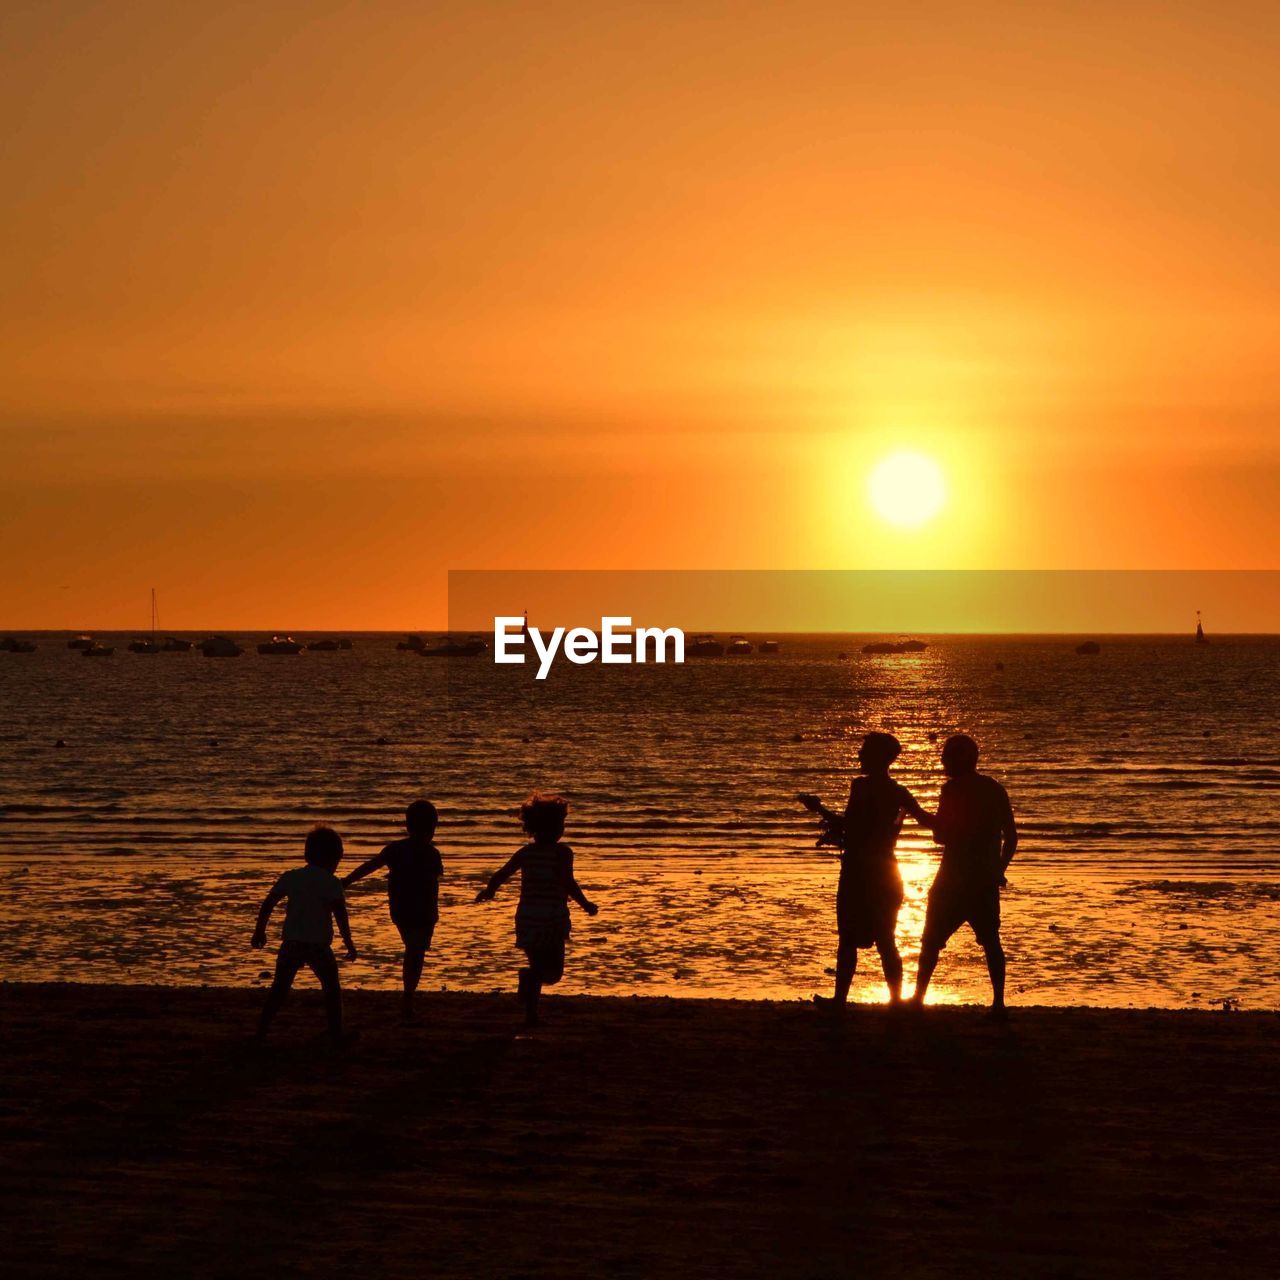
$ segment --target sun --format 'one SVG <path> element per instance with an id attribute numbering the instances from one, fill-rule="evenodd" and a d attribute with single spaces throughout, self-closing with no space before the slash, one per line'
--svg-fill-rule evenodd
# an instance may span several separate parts
<path id="1" fill-rule="evenodd" d="M 946 483 L 941 469 L 933 459 L 914 452 L 899 452 L 886 457 L 875 466 L 868 477 L 868 493 L 873 508 L 883 519 L 898 526 L 913 527 L 926 523 L 938 513 L 946 501 Z"/>

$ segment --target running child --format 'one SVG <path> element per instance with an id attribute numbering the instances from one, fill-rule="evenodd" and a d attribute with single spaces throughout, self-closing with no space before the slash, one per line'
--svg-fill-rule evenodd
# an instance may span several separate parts
<path id="1" fill-rule="evenodd" d="M 317 825 L 307 835 L 304 848 L 305 865 L 283 873 L 263 900 L 250 944 L 257 950 L 265 946 L 267 924 L 278 901 L 288 900 L 274 977 L 260 1016 L 256 1039 L 263 1040 L 272 1021 L 284 1003 L 301 967 L 310 967 L 323 988 L 330 1040 L 337 1046 L 344 1043 L 339 972 L 332 946 L 334 920 L 344 942 L 348 959 L 355 960 L 358 954 L 352 939 L 342 886 L 334 874 L 343 854 L 343 843 L 338 833 L 329 826 Z"/>
<path id="2" fill-rule="evenodd" d="M 499 888 L 518 871 L 522 878 L 516 917 L 516 946 L 525 952 L 529 964 L 519 970 L 518 997 L 526 1006 L 526 1022 L 532 1026 L 538 1022 L 538 1003 L 542 988 L 556 984 L 563 976 L 566 943 L 571 930 L 568 900 L 572 899 L 590 916 L 596 916 L 598 908 L 587 899 L 574 877 L 572 848 L 561 841 L 569 804 L 559 796 L 534 794 L 523 805 L 520 812 L 523 828 L 531 838 L 489 881 L 477 895 L 476 903 L 492 900 Z"/>
<path id="3" fill-rule="evenodd" d="M 444 874 L 442 858 L 433 841 L 438 822 L 437 809 L 428 800 L 416 800 L 406 810 L 407 838 L 388 844 L 381 853 L 361 864 L 343 879 L 342 884 L 347 887 L 385 867 L 389 868 L 388 897 L 390 916 L 400 935 L 403 947 L 402 971 L 403 983 L 402 1017 L 406 1020 L 411 1019 L 414 994 L 417 990 L 439 916 L 439 882 Z"/>

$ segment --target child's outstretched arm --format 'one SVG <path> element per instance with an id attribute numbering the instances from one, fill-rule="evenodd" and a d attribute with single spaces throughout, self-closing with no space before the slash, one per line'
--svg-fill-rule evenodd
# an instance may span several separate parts
<path id="1" fill-rule="evenodd" d="M 251 946 L 257 949 L 264 947 L 266 942 L 266 928 L 275 906 L 285 895 L 279 879 L 265 897 L 259 911 L 255 928 L 251 940 Z"/>
<path id="2" fill-rule="evenodd" d="M 598 912 L 598 907 L 586 898 L 573 873 L 572 855 L 570 853 L 568 869 L 568 895 L 590 916 L 595 916 Z"/>
<path id="3" fill-rule="evenodd" d="M 344 877 L 341 882 L 344 888 L 349 887 L 356 882 L 372 874 L 387 864 L 389 854 L 385 848 L 381 853 L 360 864 Z"/>
<path id="4" fill-rule="evenodd" d="M 349 960 L 355 960 L 359 957 L 351 933 L 348 914 L 345 901 L 339 897 L 332 904 L 332 911 L 333 917 L 344 943 L 347 956 Z"/>
<path id="5" fill-rule="evenodd" d="M 492 875 L 484 888 L 479 891 L 475 899 L 476 903 L 488 901 L 493 899 L 497 891 L 522 865 L 524 850 L 522 849 L 509 859 L 505 865 Z"/>
<path id="6" fill-rule="evenodd" d="M 595 916 L 598 912 L 598 906 L 587 899 L 575 878 L 571 877 L 569 885 L 569 896 L 590 916 Z"/>

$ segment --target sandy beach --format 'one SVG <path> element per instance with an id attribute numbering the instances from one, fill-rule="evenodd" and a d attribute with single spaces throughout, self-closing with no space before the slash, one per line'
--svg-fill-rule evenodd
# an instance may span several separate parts
<path id="1" fill-rule="evenodd" d="M 258 991 L 7 985 L 0 989 L 7 1082 L 0 1118 L 7 1269 L 14 1275 L 650 1276 L 655 1275 L 1176 1275 L 1274 1272 L 1280 1238 L 1275 1216 L 1280 1019 L 1274 1014 L 1021 1009 L 1002 1027 L 972 1008 L 940 1008 L 915 1016 L 859 1007 L 837 1023 L 800 1004 L 549 997 L 545 1026 L 526 1034 L 506 997 L 429 995 L 417 1026 L 398 1026 L 392 994 L 353 993 L 346 1008 L 360 1041 L 342 1055 L 326 1049 L 317 992 L 298 992 L 265 1051 L 246 1044 Z"/>

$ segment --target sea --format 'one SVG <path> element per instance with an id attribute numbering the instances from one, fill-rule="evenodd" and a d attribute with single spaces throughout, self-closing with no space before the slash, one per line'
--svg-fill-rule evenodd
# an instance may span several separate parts
<path id="1" fill-rule="evenodd" d="M 1102 652 L 1084 657 L 1072 636 L 925 636 L 924 652 L 865 656 L 866 635 L 777 635 L 779 652 L 640 665 L 556 664 L 546 680 L 483 656 L 423 659 L 386 634 L 353 634 L 350 650 L 262 656 L 247 633 L 241 658 L 127 653 L 128 635 L 99 635 L 114 655 L 85 660 L 64 634 L 32 633 L 34 654 L 0 654 L 0 980 L 256 987 L 268 981 L 272 954 L 249 947 L 256 908 L 278 874 L 299 862 L 307 830 L 326 821 L 343 835 L 346 871 L 401 834 L 404 805 L 422 796 L 437 803 L 446 880 L 425 988 L 502 991 L 514 986 L 514 885 L 480 906 L 475 891 L 523 843 L 516 808 L 535 789 L 565 795 L 578 878 L 600 914 L 576 913 L 563 992 L 800 1000 L 831 989 L 838 862 L 795 797 L 809 790 L 842 807 L 863 733 L 892 731 L 905 748 L 894 772 L 927 809 L 938 801 L 941 742 L 960 730 L 980 741 L 983 767 L 1008 787 L 1022 836 L 1002 905 L 1013 1004 L 1280 1009 L 1280 637 L 1224 636 L 1198 647 L 1186 636 L 1097 637 Z M 399 954 L 380 876 L 352 889 L 349 908 L 361 956 L 342 970 L 351 988 L 395 988 Z M 898 844 L 907 895 L 898 930 L 910 987 L 937 848 L 908 821 Z M 982 954 L 964 929 L 944 951 L 930 995 L 937 1002 L 982 1002 L 989 996 Z M 862 953 L 853 998 L 874 1003 L 887 995 L 874 951 Z"/>

